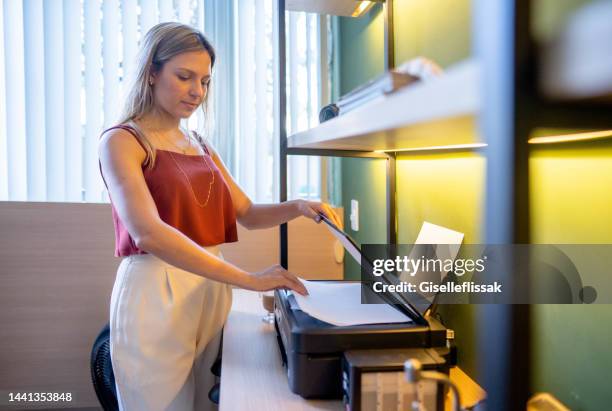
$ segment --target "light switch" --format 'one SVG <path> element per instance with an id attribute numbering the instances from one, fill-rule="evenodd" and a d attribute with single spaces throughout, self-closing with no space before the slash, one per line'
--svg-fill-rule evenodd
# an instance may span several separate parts
<path id="1" fill-rule="evenodd" d="M 354 232 L 359 230 L 359 204 L 357 200 L 353 199 L 351 201 L 351 207 L 350 218 L 351 228 Z"/>

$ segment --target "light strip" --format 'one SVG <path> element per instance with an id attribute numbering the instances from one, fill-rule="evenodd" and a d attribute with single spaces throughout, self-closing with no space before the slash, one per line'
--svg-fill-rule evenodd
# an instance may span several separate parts
<path id="1" fill-rule="evenodd" d="M 446 145 L 444 146 L 435 146 L 412 148 L 400 149 L 378 150 L 373 151 L 379 153 L 392 152 L 406 152 L 423 151 L 442 150 L 465 149 L 480 148 L 488 146 L 486 143 L 471 143 L 469 144 Z"/>
<path id="2" fill-rule="evenodd" d="M 374 5 L 374 1 L 362 1 L 358 2 L 360 3 L 353 12 L 351 16 L 352 17 L 358 17 L 365 13 L 366 11 Z"/>
<path id="3" fill-rule="evenodd" d="M 591 140 L 612 137 L 612 130 L 606 130 L 604 131 L 590 132 L 580 133 L 565 135 L 547 136 L 541 137 L 535 137 L 528 140 L 528 143 L 533 144 L 547 144 L 578 141 Z"/>

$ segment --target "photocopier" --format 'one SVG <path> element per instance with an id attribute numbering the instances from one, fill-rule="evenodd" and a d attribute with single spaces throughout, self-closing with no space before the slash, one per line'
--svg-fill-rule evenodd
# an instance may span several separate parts
<path id="1" fill-rule="evenodd" d="M 275 290 L 275 325 L 278 342 L 284 364 L 287 370 L 289 386 L 293 392 L 305 398 L 342 398 L 343 392 L 342 365 L 344 352 L 355 350 L 378 350 L 419 349 L 420 356 L 431 360 L 437 370 L 448 373 L 449 367 L 455 365 L 454 350 L 450 349 L 447 343 L 447 329 L 435 318 L 408 301 L 388 300 L 396 308 L 409 317 L 413 321 L 403 323 L 358 325 L 352 326 L 336 326 L 322 321 L 309 315 L 301 310 L 291 291 L 283 290 Z M 346 236 L 355 248 L 360 251 L 356 244 Z"/>

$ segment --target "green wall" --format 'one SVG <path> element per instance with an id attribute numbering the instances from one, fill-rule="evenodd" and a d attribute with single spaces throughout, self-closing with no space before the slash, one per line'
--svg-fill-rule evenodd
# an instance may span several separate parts
<path id="1" fill-rule="evenodd" d="M 339 54 L 341 75 L 339 79 L 340 85 L 340 93 L 343 94 L 360 85 L 365 81 L 383 72 L 384 68 L 384 49 L 380 46 L 383 41 L 383 21 L 382 6 L 376 4 L 366 15 L 358 19 L 339 18 L 340 25 L 339 30 L 340 41 Z"/>
<path id="2" fill-rule="evenodd" d="M 342 191 L 342 199 L 349 199 L 344 203 L 345 211 L 345 231 L 359 243 L 385 244 L 387 228 L 386 217 L 386 161 L 382 160 L 362 159 L 343 159 L 343 175 L 349 178 L 343 178 Z M 359 201 L 360 221 L 359 231 L 352 231 L 348 214 L 350 210 L 350 198 Z M 359 265 L 346 253 L 345 261 L 345 279 L 360 280 Z M 345 170 L 350 170 L 350 174 L 346 174 Z"/>
<path id="3" fill-rule="evenodd" d="M 480 154 L 471 152 L 461 153 L 434 153 L 399 156 L 397 163 L 398 243 L 403 244 L 414 243 L 423 222 L 427 221 L 447 227 L 465 234 L 464 240 L 466 244 L 477 244 L 481 242 L 479 229 L 483 212 L 484 179 L 486 164 L 484 157 Z M 454 305 L 440 307 L 439 312 L 444 323 L 455 331 L 457 348 L 460 355 L 460 366 L 467 373 L 477 379 L 476 348 L 477 344 L 475 322 L 478 312 L 483 306 Z"/>
<path id="4" fill-rule="evenodd" d="M 568 146 L 535 146 L 530 161 L 532 233 L 534 243 L 612 243 L 612 189 L 612 141 Z M 612 308 L 608 305 L 582 306 L 541 305 L 533 307 L 532 375 L 534 392 L 549 391 L 574 410 L 608 410 L 612 401 L 612 391 L 606 378 L 612 371 L 612 351 L 608 347 L 612 341 Z M 400 243 L 413 243 L 423 221 L 430 221 L 465 233 L 465 243 L 479 243 L 482 224 L 486 162 L 479 152 L 450 153 L 400 154 L 397 163 L 398 239 Z M 394 0 L 396 64 L 421 54 L 447 67 L 470 56 L 471 2 L 466 0 Z M 385 162 L 380 160 L 342 159 L 342 195 L 347 231 L 361 243 L 384 243 L 386 236 Z M 378 4 L 365 16 L 359 19 L 338 19 L 340 94 L 347 92 L 383 71 L 383 8 Z M 446 306 L 441 312 L 444 323 L 456 331 L 460 366 L 478 381 L 476 332 L 478 312 L 487 306 Z M 579 0 L 541 0 L 535 2 L 534 29 L 538 39 L 545 41 L 553 35 L 568 13 L 586 1 Z M 349 230 L 350 199 L 360 201 L 360 231 Z M 345 278 L 359 278 L 358 266 L 346 258 Z"/>
<path id="5" fill-rule="evenodd" d="M 386 165 L 386 160 L 354 159 L 341 159 L 342 189 L 342 198 L 345 215 L 345 231 L 359 243 L 386 243 Z M 344 94 L 384 71 L 384 50 L 380 45 L 383 41 L 383 17 L 381 5 L 375 5 L 366 15 L 358 19 L 339 18 L 339 32 L 340 94 Z M 345 279 L 360 279 L 359 265 L 346 253 L 345 264 Z M 349 214 L 350 216 L 351 199 L 359 200 L 360 231 L 351 230 Z"/>

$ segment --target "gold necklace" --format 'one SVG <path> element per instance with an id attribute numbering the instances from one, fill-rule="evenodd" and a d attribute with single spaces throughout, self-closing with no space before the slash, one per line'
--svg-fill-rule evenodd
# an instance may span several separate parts
<path id="1" fill-rule="evenodd" d="M 210 165 L 206 160 L 206 156 L 204 155 L 201 156 L 202 160 L 206 165 L 211 173 L 212 178 L 209 184 L 208 192 L 206 200 L 203 204 L 198 199 L 190 179 L 187 174 L 176 160 L 172 151 L 168 151 L 173 161 L 179 170 L 183 175 L 188 183 L 193 196 L 197 204 L 202 208 L 207 206 L 212 192 L 212 188 L 214 184 L 215 180 L 215 174 L 213 169 Z M 188 138 L 190 148 L 191 146 L 191 140 L 192 139 Z M 178 148 L 174 143 L 173 145 Z M 185 151 L 182 152 L 185 154 Z"/>

